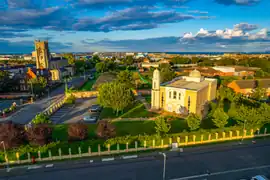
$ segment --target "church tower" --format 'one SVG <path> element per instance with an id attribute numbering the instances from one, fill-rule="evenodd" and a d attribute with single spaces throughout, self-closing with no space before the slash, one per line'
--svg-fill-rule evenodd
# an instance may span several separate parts
<path id="1" fill-rule="evenodd" d="M 153 73 L 152 83 L 151 100 L 151 108 L 154 109 L 160 109 L 160 71 L 157 69 L 155 69 Z"/>
<path id="2" fill-rule="evenodd" d="M 35 44 L 35 51 L 36 61 L 36 65 L 37 69 L 49 69 L 49 62 L 50 54 L 49 52 L 48 41 L 40 41 L 38 40 L 34 42 Z"/>

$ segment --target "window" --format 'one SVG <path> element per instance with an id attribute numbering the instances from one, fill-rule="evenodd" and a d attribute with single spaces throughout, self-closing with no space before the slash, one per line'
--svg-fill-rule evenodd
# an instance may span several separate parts
<path id="1" fill-rule="evenodd" d="M 181 100 L 181 93 L 179 93 L 178 99 Z"/>
<path id="2" fill-rule="evenodd" d="M 169 93 L 169 98 L 171 98 L 171 90 Z"/>
<path id="3" fill-rule="evenodd" d="M 177 97 L 177 92 L 175 90 L 173 93 L 173 99 L 176 99 Z"/>
<path id="4" fill-rule="evenodd" d="M 156 89 L 156 82 L 154 82 L 154 89 Z"/>
<path id="5" fill-rule="evenodd" d="M 190 96 L 188 96 L 188 114 L 190 111 L 190 105 L 191 101 L 190 103 L 191 99 L 190 101 Z"/>

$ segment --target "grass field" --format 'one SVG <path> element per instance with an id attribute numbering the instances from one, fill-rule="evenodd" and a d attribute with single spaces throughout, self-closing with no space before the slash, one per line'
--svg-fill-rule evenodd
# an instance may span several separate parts
<path id="1" fill-rule="evenodd" d="M 144 105 L 140 102 L 136 102 L 135 104 L 131 105 L 126 108 L 125 108 L 123 112 L 119 112 L 119 113 L 117 116 L 116 113 L 112 110 L 114 109 L 108 108 L 104 108 L 101 113 L 100 116 L 101 119 L 106 118 L 138 118 L 153 117 L 157 116 L 157 114 L 152 112 L 147 111 L 147 110 Z"/>

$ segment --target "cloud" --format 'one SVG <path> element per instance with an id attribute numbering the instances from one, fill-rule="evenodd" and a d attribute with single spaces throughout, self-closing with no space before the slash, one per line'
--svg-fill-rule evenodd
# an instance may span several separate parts
<path id="1" fill-rule="evenodd" d="M 20 41 L 12 42 L 8 40 L 1 40 L 0 38 L 0 53 L 31 53 L 34 49 L 34 41 Z M 56 52 L 61 52 L 61 51 L 71 47 L 71 44 L 67 43 L 55 42 L 51 42 L 50 40 L 49 45 L 49 47 L 51 51 L 51 52 L 58 51 Z"/>
<path id="2" fill-rule="evenodd" d="M 23 33 L 21 33 L 27 31 L 22 29 L 17 29 L 6 27 L 2 26 L 4 27 L 0 27 L 0 38 L 9 38 L 24 37 L 32 37 L 32 35 L 31 34 Z"/>
<path id="3" fill-rule="evenodd" d="M 79 19 L 78 22 L 73 25 L 73 29 L 79 31 L 94 31 L 99 32 L 97 31 L 107 32 L 121 30 L 133 30 L 152 29 L 158 27 L 160 24 L 173 23 L 194 19 L 205 19 L 205 17 L 188 15 L 180 13 L 173 11 L 165 11 L 153 12 L 147 7 L 135 7 L 133 8 L 128 8 L 124 10 L 117 11 L 109 15 L 102 18 L 92 18 L 86 17 L 88 18 Z"/>
<path id="4" fill-rule="evenodd" d="M 101 49 L 105 49 L 108 51 L 120 51 L 155 52 L 169 52 L 167 51 L 176 52 L 183 51 L 192 52 L 196 52 L 201 51 L 206 52 L 215 51 L 217 52 L 222 51 L 231 52 L 248 51 L 259 52 L 268 47 L 270 47 L 270 35 L 266 28 L 259 31 L 252 33 L 248 33 L 241 30 L 231 29 L 220 30 L 210 31 L 202 28 L 195 34 L 190 33 L 186 33 L 182 36 L 178 37 L 167 37 L 153 38 L 134 40 L 135 39 L 125 40 L 115 40 L 105 39 L 100 41 L 88 40 L 82 40 L 81 42 L 84 47 L 92 47 L 90 48 L 98 47 Z"/>
<path id="5" fill-rule="evenodd" d="M 199 30 L 197 34 L 193 35 L 192 33 L 186 33 L 181 39 L 181 41 L 185 42 L 202 41 L 216 41 L 221 42 L 221 41 L 225 42 L 229 41 L 231 42 L 236 41 L 236 42 L 240 41 L 255 40 L 269 40 L 269 33 L 267 29 L 262 29 L 258 32 L 254 33 L 248 33 L 242 30 L 236 29 L 227 29 L 223 30 L 209 31 L 202 28 L 202 29 Z"/>
<path id="6" fill-rule="evenodd" d="M 252 31 L 258 29 L 258 26 L 253 24 L 243 23 L 238 24 L 234 25 L 234 29 L 238 30 L 247 31 Z"/>
<path id="7" fill-rule="evenodd" d="M 227 5 L 237 5 L 246 6 L 250 6 L 255 5 L 261 2 L 261 0 L 215 0 L 215 2 L 220 4 Z"/>
<path id="8" fill-rule="evenodd" d="M 189 10 L 191 11 L 188 11 L 188 13 L 197 14 L 208 14 L 208 12 L 206 11 L 193 10 Z"/>
<path id="9" fill-rule="evenodd" d="M 34 5 L 34 1 L 30 0 L 7 0 L 6 2 L 8 6 L 8 8 L 20 8 L 31 9 L 36 8 L 35 3 Z"/>
<path id="10" fill-rule="evenodd" d="M 148 1 L 144 0 L 71 0 L 72 3 L 73 1 L 73 6 L 79 8 L 98 9 L 103 9 L 110 8 L 112 9 L 118 7 L 125 7 L 144 6 L 151 6 L 160 5 L 172 7 L 183 7 L 181 6 L 191 1 L 193 0 L 146 0 Z"/>

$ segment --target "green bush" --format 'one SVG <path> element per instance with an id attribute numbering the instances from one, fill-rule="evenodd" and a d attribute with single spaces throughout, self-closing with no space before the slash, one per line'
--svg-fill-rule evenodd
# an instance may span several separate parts
<path id="1" fill-rule="evenodd" d="M 35 117 L 32 121 L 33 124 L 51 124 L 52 122 L 49 118 L 49 116 L 48 116 L 43 113 L 40 113 L 35 116 Z"/>
<path id="2" fill-rule="evenodd" d="M 70 95 L 65 101 L 65 104 L 75 104 L 76 98 L 74 95 Z"/>

